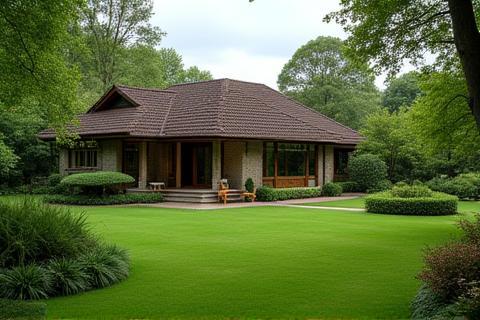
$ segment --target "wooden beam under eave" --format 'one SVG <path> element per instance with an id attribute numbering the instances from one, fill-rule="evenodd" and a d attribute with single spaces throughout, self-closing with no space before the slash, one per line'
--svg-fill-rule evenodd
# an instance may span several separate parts
<path id="1" fill-rule="evenodd" d="M 176 188 L 181 188 L 181 142 L 177 142 L 176 145 L 176 158 L 175 156 L 176 162 L 176 167 L 175 171 L 176 175 Z"/>

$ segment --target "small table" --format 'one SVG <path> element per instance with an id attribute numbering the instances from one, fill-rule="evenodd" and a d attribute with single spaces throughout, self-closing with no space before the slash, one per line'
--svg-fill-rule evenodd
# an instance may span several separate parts
<path id="1" fill-rule="evenodd" d="M 163 182 L 150 182 L 149 184 L 151 187 L 153 191 L 161 191 L 161 189 L 165 189 L 165 183 Z"/>

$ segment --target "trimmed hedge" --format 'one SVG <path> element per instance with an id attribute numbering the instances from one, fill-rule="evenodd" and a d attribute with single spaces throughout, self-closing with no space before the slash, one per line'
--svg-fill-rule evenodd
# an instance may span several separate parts
<path id="1" fill-rule="evenodd" d="M 432 190 L 446 193 L 457 196 L 462 199 L 480 199 L 480 173 L 469 173 L 467 174 L 461 174 L 453 178 L 449 178 L 447 177 L 443 178 L 441 177 L 432 179 L 426 183 Z"/>
<path id="2" fill-rule="evenodd" d="M 341 195 L 343 191 L 342 187 L 343 186 L 338 183 L 328 182 L 322 188 L 322 194 L 323 196 L 334 197 L 339 196 Z"/>
<path id="3" fill-rule="evenodd" d="M 80 173 L 69 175 L 62 179 L 61 183 L 69 186 L 88 187 L 105 186 L 121 184 L 127 184 L 135 182 L 134 178 L 126 174 L 119 172 L 101 171 L 96 172 L 86 173 Z"/>
<path id="4" fill-rule="evenodd" d="M 437 192 L 433 192 L 431 197 L 406 198 L 394 197 L 390 191 L 370 195 L 365 198 L 365 205 L 367 212 L 386 214 L 409 215 L 426 215 L 430 216 L 439 215 L 449 215 L 457 213 L 457 207 L 458 199 L 457 197 Z"/>
<path id="5" fill-rule="evenodd" d="M 0 319 L 46 319 L 46 304 L 41 302 L 29 302 L 14 300 L 4 299 L 0 299 Z"/>
<path id="6" fill-rule="evenodd" d="M 337 182 L 335 183 L 339 184 L 342 188 L 343 193 L 352 192 L 361 192 L 360 186 L 356 182 L 352 181 L 345 181 L 343 182 Z"/>
<path id="7" fill-rule="evenodd" d="M 274 188 L 263 186 L 258 188 L 256 193 L 258 201 L 274 201 L 294 199 L 299 199 L 306 198 L 317 197 L 321 196 L 321 188 L 317 187 L 291 188 Z"/>
<path id="8" fill-rule="evenodd" d="M 122 194 L 99 196 L 77 195 L 47 195 L 43 198 L 45 202 L 53 204 L 85 205 L 108 205 L 123 204 L 146 203 L 155 203 L 163 201 L 163 195 L 160 193 L 137 193 L 133 194 Z"/>
<path id="9" fill-rule="evenodd" d="M 361 191 L 373 191 L 371 190 L 380 191 L 379 188 L 380 187 L 384 188 L 381 185 L 387 177 L 387 167 L 384 161 L 381 160 L 378 156 L 371 154 L 364 154 L 360 155 L 353 156 L 349 161 L 348 165 L 348 169 L 349 175 L 351 180 L 357 183 Z"/>

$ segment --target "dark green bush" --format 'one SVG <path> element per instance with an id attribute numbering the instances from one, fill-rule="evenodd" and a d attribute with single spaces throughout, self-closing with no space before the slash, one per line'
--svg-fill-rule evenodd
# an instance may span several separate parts
<path id="1" fill-rule="evenodd" d="M 351 180 L 357 183 L 361 191 L 376 190 L 381 183 L 387 178 L 387 167 L 384 161 L 381 160 L 378 156 L 370 154 L 364 154 L 352 157 L 349 161 L 348 168 L 349 175 Z"/>
<path id="2" fill-rule="evenodd" d="M 83 265 L 76 259 L 56 258 L 49 261 L 46 267 L 50 275 L 52 283 L 52 292 L 59 295 L 69 295 L 78 293 L 87 290 L 89 287 L 89 276 L 83 269 Z"/>
<path id="3" fill-rule="evenodd" d="M 0 267 L 7 267 L 42 262 L 57 257 L 74 257 L 90 248 L 95 242 L 94 238 L 87 227 L 85 215 L 74 213 L 69 208 L 48 206 L 28 197 L 21 201 L 9 202 L 4 201 L 0 203 Z"/>
<path id="4" fill-rule="evenodd" d="M 9 299 L 28 300 L 35 300 L 47 298 L 52 288 L 51 286 L 52 282 L 49 272 L 45 269 L 39 266 L 33 265 L 28 265 L 26 266 L 17 266 L 10 269 L 4 269 L 0 274 L 0 297 Z"/>
<path id="5" fill-rule="evenodd" d="M 387 191 L 370 195 L 365 198 L 365 205 L 367 212 L 386 214 L 411 215 L 448 215 L 457 213 L 457 209 L 458 197 L 453 196 L 442 193 L 434 192 L 431 197 L 411 198 L 402 198 L 393 196 L 391 192 Z"/>
<path id="6" fill-rule="evenodd" d="M 322 186 L 322 194 L 323 196 L 334 197 L 339 196 L 342 194 L 343 188 L 342 190 L 342 185 L 338 183 L 329 182 Z"/>
<path id="7" fill-rule="evenodd" d="M 114 194 L 125 191 L 128 184 L 135 182 L 134 178 L 126 174 L 119 172 L 99 171 L 97 172 L 73 174 L 62 179 L 61 184 L 73 188 L 79 188 L 83 194 L 87 194 L 91 195 L 94 194 L 99 195 L 107 193 L 108 194 Z"/>
<path id="8" fill-rule="evenodd" d="M 245 187 L 246 191 L 251 193 L 253 192 L 255 187 L 254 182 L 252 178 L 248 178 L 245 183 Z"/>
<path id="9" fill-rule="evenodd" d="M 257 200 L 262 201 L 275 201 L 293 199 L 298 199 L 315 197 L 319 197 L 321 194 L 321 188 L 316 187 L 298 188 L 274 188 L 263 186 L 257 189 Z"/>
<path id="10" fill-rule="evenodd" d="M 163 195 L 160 193 L 130 193 L 126 194 L 107 195 L 99 196 L 77 195 L 48 195 L 43 198 L 45 202 L 53 204 L 85 205 L 108 205 L 123 204 L 146 203 L 155 203 L 163 201 Z"/>
<path id="11" fill-rule="evenodd" d="M 46 318 L 46 304 L 41 302 L 29 302 L 14 300 L 0 299 L 0 320 L 24 319 L 35 320 L 41 320 Z"/>
<path id="12" fill-rule="evenodd" d="M 467 219 L 463 219 L 458 223 L 459 227 L 463 232 L 463 241 L 467 243 L 472 243 L 477 245 L 480 246 L 480 214 L 476 214 L 474 220 Z"/>
<path id="13" fill-rule="evenodd" d="M 343 193 L 356 192 L 360 192 L 362 191 L 357 183 L 353 181 L 345 181 L 343 182 L 337 182 L 342 188 Z"/>
<path id="14" fill-rule="evenodd" d="M 53 188 L 60 184 L 61 181 L 63 177 L 61 174 L 57 173 L 55 174 L 53 174 L 48 177 L 48 186 Z"/>
<path id="15" fill-rule="evenodd" d="M 411 198 L 430 197 L 434 194 L 433 193 L 427 186 L 419 185 L 396 185 L 392 188 L 391 192 L 394 197 L 407 198 Z"/>
<path id="16" fill-rule="evenodd" d="M 457 196 L 462 199 L 476 199 L 480 198 L 480 175 L 477 173 L 472 173 L 468 174 L 463 174 L 453 178 L 439 177 L 441 178 L 435 178 L 427 182 L 427 184 L 432 190 L 446 193 Z"/>
<path id="17" fill-rule="evenodd" d="M 114 246 L 100 246 L 93 250 L 92 250 L 81 257 L 79 261 L 82 266 L 82 268 L 89 277 L 90 286 L 94 288 L 102 288 L 111 285 L 127 278 L 129 274 L 129 259 L 126 251 Z"/>

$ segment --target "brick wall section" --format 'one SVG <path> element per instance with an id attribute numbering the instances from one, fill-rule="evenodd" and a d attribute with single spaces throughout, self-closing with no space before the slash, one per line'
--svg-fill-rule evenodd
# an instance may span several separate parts
<path id="1" fill-rule="evenodd" d="M 222 178 L 228 179 L 230 187 L 236 189 L 243 189 L 244 180 L 242 182 L 243 174 L 243 169 L 242 165 L 244 160 L 245 150 L 245 142 L 230 142 L 226 141 L 228 142 L 224 142 L 224 173 Z"/>
<path id="2" fill-rule="evenodd" d="M 97 156 L 98 167 L 104 171 L 122 171 L 122 140 L 104 140 L 100 142 L 100 149 Z"/>
<path id="3" fill-rule="evenodd" d="M 213 141 L 212 146 L 213 147 L 212 152 L 212 187 L 214 190 L 218 190 L 218 185 L 221 178 L 221 145 L 220 141 Z"/>
<path id="4" fill-rule="evenodd" d="M 325 178 L 326 182 L 330 182 L 333 181 L 334 175 L 334 155 L 333 146 L 331 145 L 327 145 L 325 151 Z"/>
<path id="5" fill-rule="evenodd" d="M 138 144 L 139 148 L 139 170 L 138 187 L 144 190 L 147 186 L 147 175 L 148 171 L 147 142 L 143 141 Z"/>
<path id="6" fill-rule="evenodd" d="M 324 184 L 323 179 L 323 145 L 318 145 L 318 152 L 317 156 L 318 168 L 317 186 L 321 186 Z"/>
<path id="7" fill-rule="evenodd" d="M 243 159 L 242 182 L 242 189 L 244 189 L 243 185 L 249 177 L 253 179 L 254 183 L 257 187 L 262 185 L 263 165 L 263 143 L 260 141 L 248 141 L 245 146 L 245 150 Z"/>

